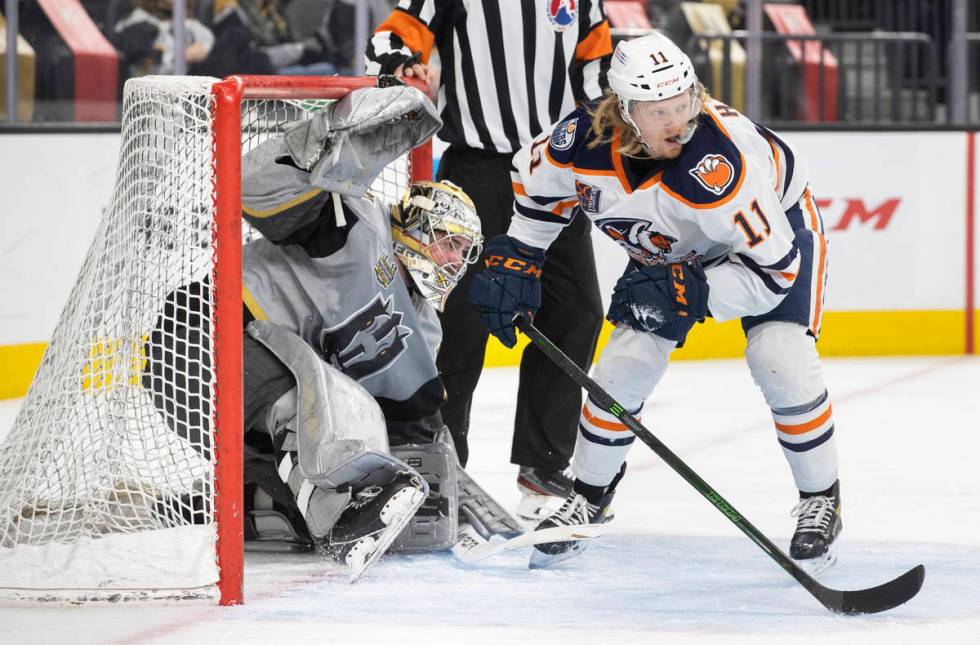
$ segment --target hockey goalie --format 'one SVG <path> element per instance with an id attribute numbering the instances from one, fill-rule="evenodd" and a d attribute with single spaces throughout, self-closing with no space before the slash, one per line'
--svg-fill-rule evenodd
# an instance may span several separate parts
<path id="1" fill-rule="evenodd" d="M 263 236 L 243 247 L 243 303 L 246 548 L 264 550 L 321 550 L 348 567 L 353 581 L 389 549 L 412 552 L 448 549 L 461 542 L 460 521 L 485 539 L 494 534 L 520 534 L 521 526 L 460 468 L 438 411 L 445 393 L 433 359 L 442 336 L 436 314 L 468 266 L 479 257 L 483 239 L 471 199 L 449 182 L 411 184 L 401 200 L 387 208 L 367 189 L 385 165 L 432 135 L 441 126 L 434 107 L 420 91 L 401 84 L 357 90 L 307 119 L 293 124 L 242 157 L 243 218 Z M 172 293 L 149 346 L 155 354 L 144 379 L 154 394 L 155 404 L 175 431 L 188 439 L 188 415 L 204 414 L 204 378 L 186 371 L 195 348 L 201 346 L 199 303 L 208 299 L 208 283 L 195 283 Z"/>

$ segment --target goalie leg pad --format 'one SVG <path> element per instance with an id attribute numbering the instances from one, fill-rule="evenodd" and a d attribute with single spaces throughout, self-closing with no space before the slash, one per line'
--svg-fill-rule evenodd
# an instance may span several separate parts
<path id="1" fill-rule="evenodd" d="M 266 453 L 246 442 L 245 450 L 246 530 L 247 549 L 251 550 L 274 551 L 278 550 L 297 551 L 297 542 L 304 542 L 312 547 L 314 541 L 322 542 L 351 500 L 351 490 L 327 490 L 315 486 L 298 471 L 294 452 L 278 450 L 276 455 Z M 282 524 L 287 522 L 289 529 Z"/>
<path id="2" fill-rule="evenodd" d="M 284 446 L 283 450 L 297 450 L 299 471 L 314 484 L 327 490 L 350 486 L 357 490 L 373 485 L 383 485 L 393 480 L 397 473 L 406 470 L 407 465 L 390 455 L 384 418 L 379 406 L 370 394 L 353 379 L 325 363 L 305 341 L 285 328 L 267 321 L 252 321 L 247 328 L 249 335 L 266 347 L 293 373 L 296 381 L 295 448 Z M 287 416 L 278 410 L 278 417 Z"/>
<path id="3" fill-rule="evenodd" d="M 437 441 L 429 444 L 409 444 L 393 447 L 392 452 L 400 459 L 421 475 L 428 485 L 428 495 L 422 505 L 392 546 L 392 552 L 418 553 L 436 551 L 450 548 L 457 541 L 458 519 L 458 488 L 456 455 L 451 445 Z"/>
<path id="4" fill-rule="evenodd" d="M 523 532 L 523 525 L 515 518 L 498 502 L 487 493 L 464 469 L 457 465 L 457 473 L 460 521 L 465 521 L 473 527 L 479 535 L 488 540 L 494 535 L 500 535 L 506 538 L 515 537 Z"/>
<path id="5" fill-rule="evenodd" d="M 253 510 L 246 513 L 244 525 L 245 541 L 245 551 L 250 552 L 307 552 L 313 549 L 313 542 L 306 537 L 299 534 L 294 526 L 283 513 L 273 510 Z"/>
<path id="6" fill-rule="evenodd" d="M 393 546 L 392 551 L 411 552 L 424 552 L 446 549 L 454 546 L 462 535 L 463 527 L 468 524 L 484 541 L 496 534 L 508 539 L 523 532 L 523 526 L 493 498 L 460 466 L 447 428 L 443 427 L 437 432 L 434 443 L 397 446 L 392 449 L 397 456 L 421 473 L 429 486 L 429 495 L 425 503 Z"/>

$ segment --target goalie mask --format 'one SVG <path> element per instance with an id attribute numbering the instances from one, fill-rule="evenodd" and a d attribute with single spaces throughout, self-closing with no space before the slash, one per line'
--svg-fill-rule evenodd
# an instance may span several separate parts
<path id="1" fill-rule="evenodd" d="M 660 33 L 655 32 L 646 36 L 618 43 L 608 73 L 608 84 L 618 98 L 621 116 L 632 128 L 643 143 L 649 146 L 634 118 L 641 109 L 644 113 L 643 121 L 646 129 L 671 129 L 686 123 L 686 128 L 676 141 L 685 145 L 693 135 L 702 105 L 701 98 L 703 87 L 698 80 L 689 57 L 668 38 Z"/>
<path id="2" fill-rule="evenodd" d="M 391 207 L 392 234 L 395 253 L 410 275 L 417 289 L 438 311 L 442 311 L 450 293 L 462 277 L 468 265 L 473 263 L 481 256 L 483 240 L 480 222 L 471 199 L 456 185 L 448 181 L 434 182 L 413 182 L 400 201 Z"/>

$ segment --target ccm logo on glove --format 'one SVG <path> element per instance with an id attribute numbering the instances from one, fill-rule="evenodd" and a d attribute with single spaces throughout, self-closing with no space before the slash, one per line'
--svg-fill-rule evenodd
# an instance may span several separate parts
<path id="1" fill-rule="evenodd" d="M 682 308 L 677 312 L 679 316 L 687 317 L 688 313 L 686 309 L 688 302 L 685 296 L 686 290 L 684 283 L 684 270 L 683 265 L 677 264 L 671 265 L 671 274 L 673 278 L 673 283 L 675 296 L 675 300 Z"/>
<path id="2" fill-rule="evenodd" d="M 699 261 L 692 262 L 649 266 L 631 263 L 615 286 L 607 318 L 614 323 L 623 323 L 638 331 L 649 332 L 668 339 L 683 343 L 692 326 L 707 315 L 708 282 Z"/>
<path id="3" fill-rule="evenodd" d="M 531 319 L 541 304 L 541 268 L 545 261 L 544 250 L 528 246 L 516 239 L 506 235 L 500 235 L 491 239 L 485 246 L 486 259 L 484 271 L 475 274 L 468 291 L 468 299 L 474 305 L 487 329 L 507 347 L 513 347 L 516 343 L 516 330 L 512 321 L 517 314 Z"/>
<path id="4" fill-rule="evenodd" d="M 512 271 L 519 273 L 525 273 L 533 277 L 541 278 L 541 271 L 540 267 L 532 263 L 512 257 L 505 257 L 497 255 L 491 255 L 485 261 L 486 267 L 497 267 Z"/>

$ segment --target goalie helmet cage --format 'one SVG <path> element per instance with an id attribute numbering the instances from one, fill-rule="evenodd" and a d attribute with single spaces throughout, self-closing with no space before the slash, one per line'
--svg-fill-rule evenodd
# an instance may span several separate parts
<path id="1" fill-rule="evenodd" d="M 23 405 L 0 449 L 0 597 L 75 602 L 152 598 L 215 598 L 224 606 L 243 602 L 242 259 L 243 227 L 241 217 L 241 155 L 296 120 L 358 88 L 374 86 L 376 77 L 286 77 L 238 76 L 223 80 L 201 77 L 147 77 L 128 81 L 125 89 L 119 161 L 112 198 Z M 431 144 L 427 142 L 388 165 L 371 188 L 387 202 L 397 199 L 411 180 L 431 179 Z"/>

